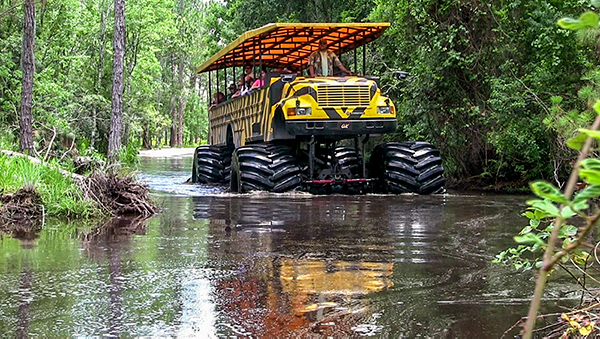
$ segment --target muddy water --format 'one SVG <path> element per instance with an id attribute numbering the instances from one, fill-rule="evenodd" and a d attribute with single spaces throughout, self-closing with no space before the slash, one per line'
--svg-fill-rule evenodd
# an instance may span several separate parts
<path id="1" fill-rule="evenodd" d="M 511 237 L 524 223 L 519 214 L 527 197 L 452 193 L 441 196 L 338 196 L 313 196 L 302 194 L 264 194 L 232 195 L 217 187 L 182 185 L 192 164 L 189 158 L 143 160 L 140 178 L 149 183 L 164 211 L 150 220 L 115 220 L 100 232 L 92 225 L 80 230 L 77 224 L 49 223 L 36 240 L 22 241 L 6 235 L 0 239 L 0 333 L 10 336 L 71 336 L 298 337 L 351 336 L 497 338 L 526 312 L 533 283 L 531 273 L 516 273 L 491 263 L 492 256 L 512 243 Z M 555 307 L 565 299 L 561 292 L 551 290 L 546 301 Z"/>

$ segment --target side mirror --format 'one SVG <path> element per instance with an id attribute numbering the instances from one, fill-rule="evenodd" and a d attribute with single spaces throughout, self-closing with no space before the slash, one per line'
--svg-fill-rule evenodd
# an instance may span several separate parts
<path id="1" fill-rule="evenodd" d="M 397 71 L 393 73 L 393 76 L 398 80 L 404 80 L 408 77 L 409 73 L 404 71 Z"/>

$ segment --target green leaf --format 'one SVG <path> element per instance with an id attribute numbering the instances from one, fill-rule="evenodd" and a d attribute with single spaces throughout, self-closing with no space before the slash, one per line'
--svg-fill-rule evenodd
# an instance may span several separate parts
<path id="1" fill-rule="evenodd" d="M 589 170 L 593 170 L 600 171 L 600 160 L 595 158 L 587 158 L 580 162 L 581 166 L 585 169 Z"/>
<path id="2" fill-rule="evenodd" d="M 546 216 L 543 212 L 536 210 L 534 212 L 534 219 L 536 219 L 540 220 L 546 218 Z"/>
<path id="3" fill-rule="evenodd" d="M 529 219 L 535 219 L 534 214 L 534 213 L 530 211 L 526 211 L 521 215 Z"/>
<path id="4" fill-rule="evenodd" d="M 525 226 L 519 233 L 519 235 L 523 235 L 531 232 L 534 229 L 530 226 Z"/>
<path id="5" fill-rule="evenodd" d="M 582 133 L 578 133 L 576 136 L 571 138 L 566 141 L 567 146 L 572 149 L 580 151 L 583 147 L 584 144 L 587 139 L 587 135 Z"/>
<path id="6" fill-rule="evenodd" d="M 546 200 L 531 200 L 526 203 L 531 206 L 534 209 L 545 213 L 545 216 L 552 216 L 554 217 L 559 216 L 559 211 L 557 207 L 550 202 Z"/>
<path id="7" fill-rule="evenodd" d="M 570 30 L 576 30 L 580 29 L 584 27 L 578 19 L 568 18 L 561 18 L 563 19 L 559 19 L 557 23 L 558 23 L 559 27 Z"/>
<path id="8" fill-rule="evenodd" d="M 549 199 L 555 202 L 560 203 L 567 203 L 566 197 L 556 188 L 552 184 L 542 181 L 537 181 L 530 184 L 532 190 L 538 197 Z"/>
<path id="9" fill-rule="evenodd" d="M 538 219 L 530 219 L 529 223 L 532 228 L 537 228 L 539 226 L 540 222 L 540 220 Z"/>
<path id="10" fill-rule="evenodd" d="M 590 0 L 590 5 L 597 8 L 600 8 L 600 0 Z"/>
<path id="11" fill-rule="evenodd" d="M 600 100 L 596 100 L 596 101 L 593 107 L 597 114 L 600 114 Z"/>
<path id="12" fill-rule="evenodd" d="M 600 131 L 585 129 L 582 128 L 578 130 L 578 131 L 586 135 L 595 139 L 600 140 Z"/>
<path id="13" fill-rule="evenodd" d="M 582 202 L 587 202 L 588 199 L 592 199 L 597 197 L 600 196 L 600 185 L 588 185 L 573 198 L 573 205 L 579 204 Z M 588 207 L 583 207 L 586 208 Z"/>
<path id="14" fill-rule="evenodd" d="M 585 201 L 576 202 L 578 203 L 573 203 L 572 207 L 574 211 L 581 211 L 586 209 L 590 207 L 589 206 L 587 203 L 587 201 L 583 200 Z"/>
<path id="15" fill-rule="evenodd" d="M 563 238 L 567 236 L 574 236 L 577 234 L 578 230 L 578 228 L 572 225 L 566 225 L 562 227 L 559 233 L 559 237 L 560 236 Z"/>
<path id="16" fill-rule="evenodd" d="M 527 233 L 527 234 L 520 236 L 515 236 L 514 238 L 515 242 L 520 243 L 534 244 L 538 244 L 542 246 L 546 244 L 539 237 L 532 233 Z"/>
<path id="17" fill-rule="evenodd" d="M 571 217 L 576 214 L 575 213 L 571 208 L 572 207 L 566 206 L 565 207 L 561 209 L 560 214 L 562 218 L 567 219 Z"/>
<path id="18" fill-rule="evenodd" d="M 587 27 L 598 27 L 599 18 L 597 14 L 593 12 L 589 11 L 580 15 L 579 19 L 567 18 L 563 18 L 558 20 L 558 25 L 562 28 L 572 30 L 576 30 L 581 29 Z"/>
<path id="19" fill-rule="evenodd" d="M 597 14 L 596 13 L 591 11 L 588 11 L 580 15 L 579 20 L 585 28 L 586 27 L 598 27 L 599 22 L 599 18 Z"/>
<path id="20" fill-rule="evenodd" d="M 594 170 L 589 170 L 584 169 L 580 170 L 579 175 L 586 183 L 593 185 L 600 185 L 600 171 Z"/>

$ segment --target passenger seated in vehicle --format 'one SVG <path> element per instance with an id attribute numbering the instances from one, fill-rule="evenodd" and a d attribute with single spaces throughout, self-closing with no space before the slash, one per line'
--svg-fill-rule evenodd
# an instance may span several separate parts
<path id="1" fill-rule="evenodd" d="M 248 64 L 244 66 L 244 74 L 245 76 L 249 76 L 252 80 L 253 82 L 254 78 L 253 70 L 251 65 Z"/>
<path id="2" fill-rule="evenodd" d="M 213 109 L 215 106 L 225 101 L 225 97 L 224 93 L 220 92 L 216 92 L 213 97 L 214 98 L 210 105 L 209 110 Z"/>
<path id="3" fill-rule="evenodd" d="M 267 72 L 266 68 L 264 67 L 263 66 L 261 70 L 261 74 L 260 78 L 255 80 L 251 87 L 251 90 L 257 89 L 263 87 L 265 84 L 265 80 Z"/>
<path id="4" fill-rule="evenodd" d="M 250 89 L 252 82 L 253 79 L 249 76 L 245 74 L 242 74 L 239 81 L 238 82 L 237 91 L 232 96 L 232 98 L 238 97 L 246 95 L 250 93 Z"/>
<path id="5" fill-rule="evenodd" d="M 241 96 L 241 91 L 244 85 L 244 80 L 245 76 L 243 74 L 242 77 L 238 82 L 237 86 L 236 91 L 232 96 L 232 98 L 235 98 Z"/>
<path id="6" fill-rule="evenodd" d="M 338 68 L 347 75 L 353 74 L 347 69 L 345 67 L 334 53 L 328 50 L 328 41 L 325 39 L 321 39 L 319 42 L 319 49 L 311 54 L 308 61 L 309 65 L 309 73 L 311 77 L 322 76 L 334 76 L 334 66 Z"/>
<path id="7" fill-rule="evenodd" d="M 236 87 L 235 83 L 231 83 L 228 88 L 229 92 L 227 98 L 227 100 L 231 100 L 234 96 L 237 91 L 237 85 Z"/>

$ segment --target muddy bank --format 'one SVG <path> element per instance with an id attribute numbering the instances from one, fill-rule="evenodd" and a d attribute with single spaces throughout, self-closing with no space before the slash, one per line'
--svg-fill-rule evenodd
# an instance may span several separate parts
<path id="1" fill-rule="evenodd" d="M 527 182 L 526 181 L 500 181 L 492 183 L 484 181 L 479 178 L 458 179 L 452 178 L 446 178 L 446 189 L 451 190 L 465 192 L 473 191 L 474 192 L 482 192 L 502 194 L 532 194 Z"/>
<path id="2" fill-rule="evenodd" d="M 33 187 L 23 187 L 13 194 L 6 194 L 0 195 L 0 232 L 11 233 L 17 238 L 33 238 L 35 232 L 42 228 L 44 221 L 44 213 L 45 213 L 41 196 L 37 192 Z"/>
<path id="3" fill-rule="evenodd" d="M 121 177 L 97 173 L 93 173 L 90 177 L 78 181 L 77 185 L 84 197 L 91 200 L 102 210 L 107 214 L 113 216 L 137 216 L 146 218 L 156 213 L 159 208 L 150 200 L 148 186 L 136 181 L 130 176 Z M 43 227 L 46 215 L 43 199 L 34 187 L 25 187 L 12 194 L 0 194 L 0 232 L 10 233 L 19 238 L 35 238 L 35 233 Z"/>

